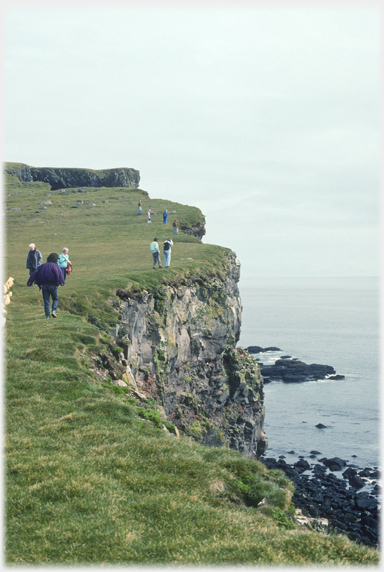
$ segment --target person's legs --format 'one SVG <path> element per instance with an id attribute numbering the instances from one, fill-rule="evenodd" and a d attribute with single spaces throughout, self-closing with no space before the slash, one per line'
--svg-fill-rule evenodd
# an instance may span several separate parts
<path id="1" fill-rule="evenodd" d="M 157 254 L 157 259 L 159 268 L 161 268 L 161 264 L 160 255 L 159 253 L 155 253 Z"/>
<path id="2" fill-rule="evenodd" d="M 60 267 L 61 270 L 63 275 L 64 281 L 65 282 L 67 271 L 67 269 L 62 267 Z"/>
<path id="3" fill-rule="evenodd" d="M 44 306 L 45 314 L 47 318 L 50 318 L 50 297 L 49 286 L 45 285 L 42 285 L 42 293 L 44 302 Z"/>
<path id="4" fill-rule="evenodd" d="M 164 265 L 165 267 L 169 267 L 169 251 L 164 251 Z"/>
<path id="5" fill-rule="evenodd" d="M 53 285 L 49 287 L 50 289 L 50 293 L 52 297 L 52 316 L 56 317 L 56 311 L 58 307 L 58 301 L 59 303 L 57 287 Z"/>

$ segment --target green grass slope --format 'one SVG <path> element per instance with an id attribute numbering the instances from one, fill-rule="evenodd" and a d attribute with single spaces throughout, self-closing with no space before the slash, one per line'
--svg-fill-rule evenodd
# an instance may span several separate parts
<path id="1" fill-rule="evenodd" d="M 202 218 L 200 210 L 160 199 L 150 200 L 143 191 L 123 189 L 89 189 L 89 194 L 51 193 L 45 183 L 22 183 L 8 174 L 5 187 L 6 231 L 6 255 L 5 280 L 11 275 L 15 280 L 6 316 L 5 467 L 5 561 L 10 564 L 261 564 L 378 565 L 379 553 L 343 538 L 295 528 L 292 522 L 291 485 L 280 471 L 268 471 L 263 465 L 230 450 L 207 448 L 184 437 L 178 438 L 164 424 L 151 399 L 137 400 L 124 389 L 94 376 L 92 356 L 108 346 L 108 337 L 99 329 L 115 322 L 119 314 L 113 306 L 114 290 L 131 284 L 147 288 L 179 276 L 222 272 L 226 249 L 202 243 L 187 235 L 176 236 L 170 269 L 153 271 L 149 245 L 155 235 L 163 241 L 171 232 L 162 225 L 161 210 L 176 210 L 175 217 L 191 225 Z M 28 271 L 24 269 L 30 241 L 34 241 L 45 256 L 66 246 L 75 269 L 64 288 L 59 288 L 59 319 L 46 321 L 38 287 L 27 288 Z M 159 212 L 151 224 L 136 214 L 139 197 L 145 211 L 148 206 Z M 69 208 L 79 200 L 96 203 L 96 207 Z M 40 202 L 49 199 L 54 204 L 36 215 Z M 263 498 L 269 499 L 266 508 L 256 507 Z"/>

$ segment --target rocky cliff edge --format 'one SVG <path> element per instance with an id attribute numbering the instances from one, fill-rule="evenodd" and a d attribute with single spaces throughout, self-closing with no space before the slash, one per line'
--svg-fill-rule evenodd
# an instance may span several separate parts
<path id="1" fill-rule="evenodd" d="M 48 183 L 52 190 L 68 188 L 87 187 L 121 187 L 138 188 L 140 180 L 140 175 L 139 171 L 129 168 L 117 168 L 102 170 L 98 170 L 71 168 L 37 168 L 29 166 L 25 164 L 13 163 L 6 163 L 5 167 L 5 171 L 10 174 L 17 176 L 21 182 L 33 182 L 38 181 Z"/>
<path id="2" fill-rule="evenodd" d="M 264 411 L 263 381 L 256 361 L 245 349 L 235 346 L 240 334 L 241 318 L 241 302 L 237 285 L 240 274 L 240 264 L 233 252 L 227 256 L 227 263 L 224 274 L 201 278 L 182 279 L 172 284 L 159 286 L 153 291 L 129 289 L 115 292 L 120 299 L 121 318 L 113 334 L 119 346 L 124 348 L 124 358 L 127 369 L 125 380 L 137 390 L 153 397 L 163 409 L 168 421 L 187 434 L 209 445 L 230 447 L 249 457 L 258 457 L 267 449 L 267 438 L 263 431 Z"/>

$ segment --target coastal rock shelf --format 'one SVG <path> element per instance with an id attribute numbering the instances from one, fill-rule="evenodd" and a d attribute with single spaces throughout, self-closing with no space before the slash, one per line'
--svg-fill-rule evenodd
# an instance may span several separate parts
<path id="1" fill-rule="evenodd" d="M 311 381 L 315 381 L 323 379 L 332 379 L 336 380 L 345 379 L 344 375 L 337 374 L 334 368 L 328 365 L 314 364 L 307 364 L 295 358 L 288 356 L 283 356 L 275 361 L 274 365 L 265 365 L 259 361 L 259 364 L 265 384 L 272 381 L 281 381 L 287 383 L 294 383 Z M 246 349 L 251 353 L 256 354 L 269 351 L 282 351 L 278 348 L 267 348 L 263 349 L 258 346 L 250 346 Z"/>
<path id="2" fill-rule="evenodd" d="M 370 546 L 377 546 L 379 537 L 378 524 L 379 503 L 378 499 L 381 489 L 377 481 L 380 475 L 377 467 L 360 469 L 353 464 L 348 465 L 346 461 L 336 457 L 331 459 L 323 458 L 312 466 L 302 457 L 295 463 L 289 464 L 281 456 L 278 460 L 271 458 L 261 458 L 262 462 L 270 469 L 281 469 L 295 485 L 293 500 L 295 507 L 299 508 L 305 516 L 316 518 L 326 518 L 329 522 L 328 531 L 346 534 L 351 539 Z M 332 473 L 342 471 L 341 478 Z"/>

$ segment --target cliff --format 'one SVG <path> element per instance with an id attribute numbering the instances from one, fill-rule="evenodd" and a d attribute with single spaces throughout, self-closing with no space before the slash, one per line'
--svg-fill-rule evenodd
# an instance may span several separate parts
<path id="1" fill-rule="evenodd" d="M 267 447 L 267 439 L 263 431 L 264 411 L 263 381 L 256 362 L 244 349 L 235 347 L 240 335 L 241 317 L 241 303 L 237 284 L 240 273 L 240 265 L 233 252 L 227 255 L 226 272 L 220 275 L 180 279 L 169 285 L 162 285 L 151 291 L 125 290 L 119 289 L 116 293 L 120 300 L 121 319 L 113 333 L 119 346 L 124 348 L 124 357 L 128 374 L 125 379 L 134 384 L 137 390 L 150 394 L 164 410 L 167 420 L 186 433 L 208 445 L 231 447 L 248 457 L 260 456 Z"/>
<path id="2" fill-rule="evenodd" d="M 39 168 L 31 167 L 25 164 L 15 163 L 6 163 L 5 172 L 17 176 L 20 181 L 25 182 L 33 182 L 38 181 L 47 183 L 51 186 L 51 190 L 67 188 L 86 187 L 121 187 L 138 188 L 140 179 L 140 175 L 139 171 L 129 168 L 117 168 L 102 170 L 81 169 L 73 168 Z"/>

